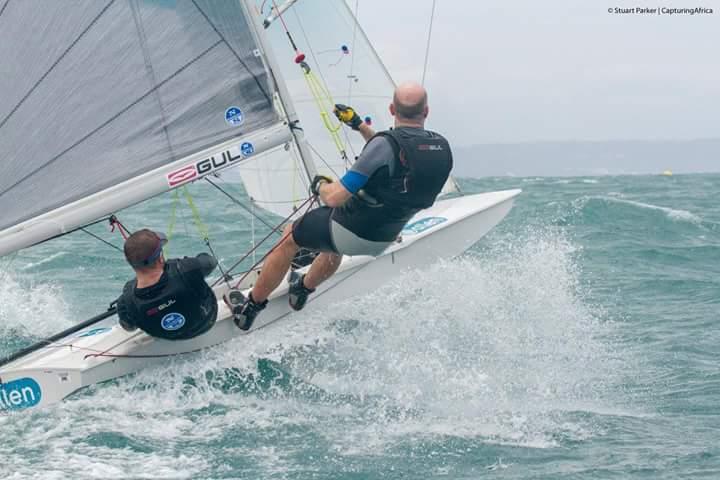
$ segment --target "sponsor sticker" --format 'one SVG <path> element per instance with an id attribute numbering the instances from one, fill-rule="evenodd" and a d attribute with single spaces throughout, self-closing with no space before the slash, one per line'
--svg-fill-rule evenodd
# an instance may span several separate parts
<path id="1" fill-rule="evenodd" d="M 210 173 L 233 164 L 255 153 L 255 149 L 253 144 L 249 142 L 243 142 L 231 146 L 225 150 L 221 151 L 178 169 L 166 175 L 168 186 L 172 188 L 188 182 L 196 180 Z"/>
<path id="2" fill-rule="evenodd" d="M 253 144 L 249 142 L 245 142 L 241 144 L 241 151 L 242 155 L 246 157 L 249 156 L 253 154 L 255 150 Z"/>
<path id="3" fill-rule="evenodd" d="M 0 410 L 11 410 L 22 409 L 32 407 L 38 404 L 42 397 L 41 389 L 38 383 L 32 378 L 27 377 L 15 380 L 0 385 Z"/>
<path id="4" fill-rule="evenodd" d="M 97 335 L 102 334 L 108 332 L 112 330 L 110 327 L 102 327 L 98 328 L 95 328 L 87 331 L 78 335 L 78 338 L 84 337 L 88 337 Z"/>
<path id="5" fill-rule="evenodd" d="M 426 217 L 405 226 L 401 233 L 404 235 L 411 235 L 420 233 L 433 227 L 446 221 L 447 221 L 447 218 L 441 217 Z"/>
<path id="6" fill-rule="evenodd" d="M 238 126 L 242 124 L 244 120 L 244 116 L 242 111 L 237 107 L 233 106 L 228 108 L 225 112 L 225 120 L 229 125 L 234 126 Z"/>
<path id="7" fill-rule="evenodd" d="M 186 322 L 185 317 L 178 313 L 174 312 L 166 315 L 162 318 L 161 323 L 161 327 L 165 330 L 170 331 L 174 331 L 180 329 Z"/>
<path id="8" fill-rule="evenodd" d="M 197 177 L 198 173 L 195 164 L 192 164 L 170 173 L 167 176 L 168 186 L 173 187 L 186 182 L 196 177 Z"/>

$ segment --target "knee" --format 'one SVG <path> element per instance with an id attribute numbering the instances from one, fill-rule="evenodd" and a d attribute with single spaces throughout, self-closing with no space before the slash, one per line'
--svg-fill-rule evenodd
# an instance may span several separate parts
<path id="1" fill-rule="evenodd" d="M 300 248 L 295 241 L 293 235 L 293 230 L 292 225 L 287 225 L 283 231 L 283 236 L 282 247 L 296 250 Z"/>

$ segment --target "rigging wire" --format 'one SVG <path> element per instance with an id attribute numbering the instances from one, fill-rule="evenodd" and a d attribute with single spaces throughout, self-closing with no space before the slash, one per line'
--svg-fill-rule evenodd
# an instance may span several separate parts
<path id="1" fill-rule="evenodd" d="M 88 230 L 85 229 L 85 227 L 81 227 L 80 230 L 85 233 L 92 237 L 109 246 L 114 249 L 119 251 L 124 254 L 124 252 L 121 248 L 110 242 L 93 233 Z"/>
<path id="2" fill-rule="evenodd" d="M 356 0 L 355 5 L 354 18 L 353 33 L 351 45 L 351 61 L 350 70 L 348 78 L 348 104 L 352 103 L 351 102 L 352 96 L 352 92 L 354 73 L 354 55 L 356 43 L 357 29 L 359 21 L 358 18 L 359 4 L 359 0 Z M 355 152 L 352 153 L 355 155 Z"/>
<path id="3" fill-rule="evenodd" d="M 291 230 L 286 234 L 267 252 L 244 273 L 236 283 L 235 288 L 238 288 L 243 281 L 248 276 L 278 247 L 292 234 L 292 230 Z M 298 210 L 307 204 L 307 208 L 303 215 L 310 211 L 318 199 L 318 195 L 314 195 L 305 200 L 305 201 L 298 209 Z M 257 247 L 263 243 L 270 236 L 268 235 L 262 240 L 249 252 L 242 259 L 238 261 L 238 263 L 246 258 L 257 249 Z M 294 212 L 280 223 L 277 228 L 281 227 L 290 218 L 297 212 Z"/>
<path id="4" fill-rule="evenodd" d="M 331 109 L 334 108 L 335 103 L 325 83 L 317 78 L 307 62 L 305 62 L 306 56 L 299 50 L 295 41 L 275 0 L 271 0 L 277 13 L 277 17 L 280 21 L 287 37 L 296 55 L 295 61 L 301 68 L 313 99 L 320 113 L 324 126 L 329 133 L 342 159 L 347 167 L 349 161 L 345 145 L 340 136 L 339 131 L 343 130 L 340 121 L 334 127 L 330 114 L 323 104 L 324 100 L 329 105 Z M 307 35 L 298 16 L 298 22 L 306 42 L 310 45 Z M 316 64 L 319 64 L 311 48 L 310 52 Z M 293 13 L 297 16 L 297 12 L 293 9 Z"/>
<path id="5" fill-rule="evenodd" d="M 423 72 L 421 85 L 425 86 L 425 81 L 429 58 L 429 53 L 431 44 L 431 40 L 433 23 L 435 12 L 436 4 L 436 0 L 433 0 L 427 39 Z"/>
<path id="6" fill-rule="evenodd" d="M 318 59 L 312 46 L 299 14 L 296 9 L 292 9 L 292 10 L 304 39 L 309 48 L 310 54 L 318 70 L 319 75 L 325 90 L 329 92 L 328 83 L 324 76 Z M 356 152 L 348 134 L 347 129 L 342 129 L 343 134 L 347 144 L 353 157 L 357 157 L 357 152 Z M 355 26 L 353 34 L 353 40 L 350 52 L 351 62 L 350 75 L 352 75 L 354 60 L 355 36 L 357 29 L 357 22 L 355 22 Z M 329 94 L 328 96 L 330 101 L 334 108 L 334 101 Z M 344 160 L 349 163 L 346 153 Z M 350 89 L 352 86 L 352 78 L 350 78 Z M 348 96 L 348 103 L 350 103 L 350 93 Z M 322 113 L 322 107 L 318 106 Z M 338 175 L 334 172 L 333 172 L 336 176 Z"/>
<path id="7" fill-rule="evenodd" d="M 203 178 L 214 187 L 225 195 L 230 198 L 232 202 L 239 206 L 252 215 L 252 217 L 258 220 L 262 223 L 269 228 L 275 228 L 271 224 L 245 205 L 240 201 L 224 189 L 214 182 L 207 176 Z"/>
<path id="8" fill-rule="evenodd" d="M 257 243 L 255 247 L 248 252 L 231 266 L 228 270 L 228 275 L 243 262 L 247 258 L 274 233 L 278 230 L 293 216 L 302 208 L 308 204 L 310 204 L 307 211 L 311 208 L 314 202 L 311 202 L 317 197 L 311 196 L 304 201 L 299 207 L 274 227 L 273 230 Z M 259 264 L 264 260 L 266 256 L 276 248 L 287 236 L 283 236 L 279 242 L 262 257 L 260 261 L 255 264 L 240 280 L 237 284 L 238 284 Z M 220 283 L 220 278 L 212 284 L 213 287 Z"/>
<path id="9" fill-rule="evenodd" d="M 306 143 L 313 152 L 314 154 L 318 156 L 325 166 L 338 178 L 340 178 L 340 177 L 337 173 L 321 154 L 310 142 L 306 141 Z"/>

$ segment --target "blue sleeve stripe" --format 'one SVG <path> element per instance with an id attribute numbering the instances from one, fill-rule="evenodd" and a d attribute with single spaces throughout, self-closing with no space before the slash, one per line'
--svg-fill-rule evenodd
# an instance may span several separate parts
<path id="1" fill-rule="evenodd" d="M 349 170 L 340 180 L 341 184 L 351 193 L 354 194 L 358 192 L 368 181 L 368 177 L 362 174 L 355 171 Z"/>

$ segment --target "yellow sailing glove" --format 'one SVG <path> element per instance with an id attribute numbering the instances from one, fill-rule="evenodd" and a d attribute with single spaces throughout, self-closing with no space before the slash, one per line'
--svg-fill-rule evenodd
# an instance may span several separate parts
<path id="1" fill-rule="evenodd" d="M 344 123 L 350 127 L 354 130 L 358 130 L 360 125 L 364 122 L 353 108 L 342 104 L 336 104 L 333 112 L 340 121 Z"/>
<path id="2" fill-rule="evenodd" d="M 326 176 L 322 175 L 316 175 L 313 179 L 310 187 L 310 191 L 314 196 L 319 196 L 319 190 L 320 186 L 324 183 L 332 183 L 333 181 L 332 179 Z"/>

